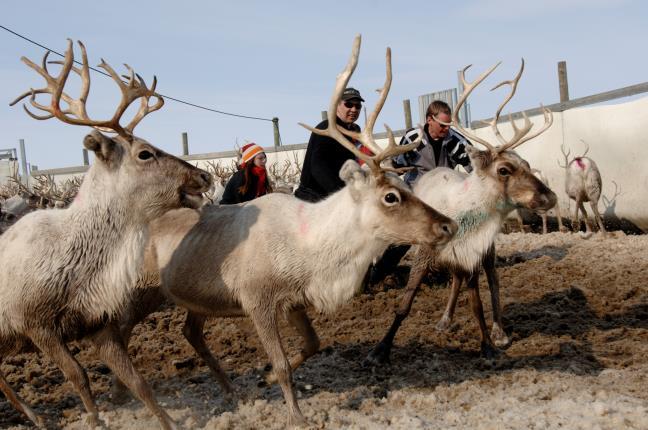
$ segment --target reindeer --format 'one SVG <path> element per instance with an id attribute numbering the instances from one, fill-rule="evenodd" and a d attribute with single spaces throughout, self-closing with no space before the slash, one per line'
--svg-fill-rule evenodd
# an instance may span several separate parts
<path id="1" fill-rule="evenodd" d="M 89 415 L 87 421 L 91 427 L 99 424 L 98 412 L 91 393 L 87 374 L 66 346 L 67 341 L 90 335 L 100 357 L 129 388 L 158 418 L 163 429 L 175 428 L 173 421 L 157 404 L 147 383 L 132 365 L 113 320 L 128 300 L 141 265 L 150 221 L 171 209 L 182 207 L 198 207 L 202 201 L 201 193 L 208 189 L 211 179 L 208 173 L 164 152 L 132 134 L 135 126 L 148 114 L 162 107 L 163 99 L 155 92 L 156 78 L 150 88 L 128 65 L 129 74 L 125 83 L 105 61 L 100 64 L 121 89 L 121 100 L 112 118 L 105 120 L 91 119 L 85 110 L 90 87 L 89 68 L 85 46 L 79 41 L 82 57 L 81 68 L 74 66 L 73 44 L 69 39 L 64 61 L 58 76 L 49 75 L 46 52 L 40 67 L 23 56 L 22 61 L 46 80 L 47 87 L 25 92 L 10 104 L 29 96 L 31 106 L 47 113 L 43 115 L 34 114 L 24 105 L 26 112 L 37 120 L 56 118 L 68 124 L 88 126 L 117 133 L 114 138 L 94 130 L 83 139 L 85 148 L 95 153 L 95 162 L 88 171 L 75 199 L 67 209 L 39 210 L 26 215 L 0 236 L 0 267 L 4 268 L 0 282 L 0 359 L 25 348 L 36 347 L 60 368 L 79 394 Z M 37 425 L 42 427 L 45 423 L 13 390 L 0 372 L 0 389 L 11 404 Z M 71 71 L 81 76 L 81 95 L 75 100 L 63 91 Z M 140 108 L 127 126 L 120 125 L 120 119 L 130 104 L 140 100 Z M 51 104 L 41 105 L 35 98 L 40 94 L 51 94 Z M 150 97 L 156 98 L 155 104 L 150 104 Z M 68 105 L 62 109 L 61 100 Z"/>
<path id="2" fill-rule="evenodd" d="M 563 224 L 562 219 L 562 215 L 558 201 L 556 199 L 556 203 L 553 209 L 555 212 L 558 224 L 559 232 L 566 232 L 567 228 Z M 536 210 L 535 212 L 541 217 L 542 223 L 542 234 L 547 234 L 548 230 L 547 223 L 547 215 L 548 211 L 544 210 Z M 547 177 L 538 169 L 532 168 L 531 170 L 534 175 L 548 187 L 549 187 L 549 182 Z M 524 232 L 525 230 L 522 216 L 519 209 L 514 211 L 514 215 L 518 223 L 520 230 L 520 232 Z"/>
<path id="3" fill-rule="evenodd" d="M 589 145 L 581 139 L 585 146 L 585 151 L 583 155 L 575 157 L 569 162 L 570 149 L 566 152 L 563 144 L 561 150 L 565 160 L 565 165 L 557 164 L 565 170 L 565 191 L 571 200 L 575 201 L 574 217 L 572 220 L 572 228 L 575 232 L 580 231 L 579 208 L 583 216 L 586 227 L 586 233 L 592 233 L 590 221 L 584 207 L 583 202 L 590 202 L 590 206 L 598 226 L 601 232 L 607 233 L 601 217 L 598 211 L 598 202 L 601 196 L 602 184 L 600 172 L 595 162 L 586 155 L 589 150 Z"/>
<path id="4" fill-rule="evenodd" d="M 301 124 L 312 132 L 332 137 L 367 165 L 363 168 L 354 160 L 348 160 L 339 172 L 345 187 L 318 203 L 302 201 L 291 195 L 273 193 L 239 205 L 206 206 L 199 212 L 184 210 L 172 211 L 153 222 L 149 256 L 157 262 L 162 289 L 175 303 L 189 310 L 185 333 L 200 328 L 193 338 L 202 338 L 202 325 L 206 317 L 247 316 L 252 320 L 272 365 L 273 379 L 279 382 L 287 404 L 289 425 L 303 423 L 304 419 L 296 401 L 292 385 L 292 370 L 319 349 L 319 340 L 304 309 L 310 304 L 320 311 L 331 312 L 349 301 L 358 290 L 369 264 L 392 243 L 419 243 L 431 247 L 447 242 L 456 231 L 456 223 L 420 201 L 396 175 L 380 165 L 381 161 L 416 147 L 419 141 L 407 146 L 398 146 L 389 127 L 389 145 L 383 150 L 372 140 L 373 127 L 387 96 L 391 83 L 391 51 L 387 49 L 387 77 L 378 102 L 362 134 L 351 134 L 336 125 L 336 108 L 357 64 L 360 46 L 360 36 L 356 36 L 348 64 L 338 77 L 328 111 L 328 129 L 320 130 Z M 305 349 L 297 356 L 288 362 L 277 326 L 278 313 L 284 313 L 305 339 Z M 360 151 L 342 133 L 363 143 L 377 155 L 370 156 Z M 144 273 L 140 278 L 152 280 L 157 274 Z M 210 366 L 217 363 L 213 356 Z"/>
<path id="5" fill-rule="evenodd" d="M 469 289 L 472 312 L 479 323 L 481 335 L 481 350 L 485 356 L 494 356 L 497 351 L 495 346 L 505 346 L 510 342 L 503 329 L 499 297 L 499 283 L 495 267 L 495 250 L 494 241 L 504 220 L 510 212 L 519 207 L 535 210 L 548 210 L 556 203 L 556 195 L 533 175 L 527 162 L 512 150 L 547 130 L 552 125 L 553 117 L 551 111 L 543 107 L 545 124 L 539 130 L 529 134 L 533 125 L 524 114 L 524 126 L 519 130 L 511 117 L 514 134 L 510 140 L 504 139 L 496 125 L 503 108 L 513 96 L 524 68 L 524 59 L 520 68 L 516 78 L 498 84 L 493 90 L 504 85 L 510 85 L 510 92 L 489 123 L 501 146 L 495 146 L 488 141 L 463 128 L 457 114 L 469 95 L 500 63 L 492 67 L 469 84 L 464 77 L 469 65 L 460 74 L 464 90 L 452 114 L 451 125 L 455 126 L 464 135 L 487 148 L 482 151 L 470 145 L 466 148 L 474 170 L 469 175 L 446 168 L 438 168 L 426 173 L 414 186 L 414 194 L 433 207 L 454 219 L 459 226 L 459 230 L 446 246 L 441 249 L 423 246 L 417 247 L 405 293 L 388 332 L 367 357 L 365 364 L 374 365 L 388 361 L 393 340 L 399 327 L 408 314 L 422 279 L 431 267 L 437 270 L 447 268 L 452 276 L 451 293 L 444 313 L 436 328 L 440 330 L 447 330 L 452 320 L 460 287 L 464 281 Z M 492 340 L 488 334 L 478 290 L 478 279 L 481 266 L 485 269 L 492 300 L 493 315 Z"/>

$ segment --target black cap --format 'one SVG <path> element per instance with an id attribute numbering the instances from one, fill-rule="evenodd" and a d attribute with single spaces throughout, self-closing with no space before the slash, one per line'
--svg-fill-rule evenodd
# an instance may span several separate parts
<path id="1" fill-rule="evenodd" d="M 359 91 L 354 88 L 350 87 L 347 87 L 344 91 L 341 98 L 342 101 L 345 101 L 353 99 L 358 99 L 362 101 L 363 102 L 365 101 L 361 96 Z"/>

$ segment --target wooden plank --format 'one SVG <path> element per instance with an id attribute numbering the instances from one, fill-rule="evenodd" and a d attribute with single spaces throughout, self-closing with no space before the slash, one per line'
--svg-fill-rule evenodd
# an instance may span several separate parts
<path id="1" fill-rule="evenodd" d="M 593 95 L 575 99 L 565 102 L 545 106 L 553 112 L 562 112 L 569 109 L 580 107 L 635 95 L 648 92 L 648 82 L 634 85 Z M 524 112 L 528 116 L 538 115 L 542 113 L 541 107 L 513 113 L 512 115 L 514 119 L 521 118 Z M 471 122 L 471 129 L 481 128 L 487 126 L 481 121 L 491 121 L 492 117 L 485 120 L 479 120 Z M 508 114 L 499 118 L 498 122 L 508 121 Z"/>

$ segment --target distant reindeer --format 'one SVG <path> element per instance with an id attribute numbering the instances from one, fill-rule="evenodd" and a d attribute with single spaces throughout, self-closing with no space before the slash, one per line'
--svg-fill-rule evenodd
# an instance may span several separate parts
<path id="1" fill-rule="evenodd" d="M 140 270 L 150 222 L 172 208 L 197 207 L 202 203 L 202 193 L 208 189 L 211 179 L 208 173 L 162 151 L 134 135 L 132 130 L 149 113 L 162 108 L 163 100 L 155 91 L 156 79 L 150 88 L 128 65 L 129 73 L 125 83 L 103 59 L 100 67 L 110 74 L 121 90 L 121 102 L 109 120 L 92 120 L 85 111 L 90 85 L 89 67 L 84 45 L 79 41 L 83 59 L 80 69 L 74 65 L 73 45 L 70 39 L 64 59 L 60 73 L 55 77 L 48 72 L 47 52 L 40 67 L 24 57 L 22 61 L 44 78 L 48 85 L 41 89 L 32 89 L 17 98 L 12 105 L 29 95 L 31 105 L 47 114 L 35 115 L 24 105 L 28 114 L 38 120 L 56 118 L 68 124 L 88 126 L 117 133 L 116 137 L 109 137 L 95 130 L 85 137 L 84 146 L 95 153 L 95 162 L 87 172 L 75 199 L 67 209 L 38 210 L 25 216 L 0 236 L 0 265 L 4 273 L 0 277 L 0 360 L 9 354 L 36 347 L 60 368 L 79 394 L 89 415 L 88 425 L 99 425 L 99 417 L 86 373 L 66 346 L 67 341 L 90 335 L 99 356 L 129 388 L 158 418 L 164 429 L 175 429 L 173 421 L 157 404 L 147 383 L 133 366 L 120 337 L 114 318 L 127 303 Z M 40 427 L 44 422 L 14 391 L 0 372 L 0 389 L 12 405 Z M 81 95 L 75 100 L 63 91 L 71 71 L 81 76 Z M 122 126 L 119 121 L 129 105 L 139 99 L 140 108 L 128 125 Z M 44 105 L 35 100 L 38 94 L 51 94 L 51 103 Z M 152 105 L 148 104 L 151 96 L 158 100 Z"/>
<path id="2" fill-rule="evenodd" d="M 553 209 L 556 215 L 558 226 L 560 232 L 566 232 L 567 230 L 562 221 L 562 215 L 559 203 L 556 199 L 556 203 Z M 547 217 L 548 211 L 544 210 L 534 210 L 541 217 L 542 223 L 542 234 L 547 234 L 548 230 L 547 221 Z M 538 169 L 532 168 L 531 170 L 534 175 L 540 180 L 549 188 L 549 182 L 545 175 Z M 519 225 L 520 232 L 525 232 L 525 228 L 522 215 L 520 209 L 516 209 L 514 215 Z"/>
<path id="3" fill-rule="evenodd" d="M 299 200 L 291 195 L 272 193 L 242 204 L 204 207 L 200 212 L 185 210 L 172 211 L 152 223 L 152 235 L 148 256 L 157 263 L 155 272 L 141 274 L 141 283 L 155 283 L 158 274 L 165 294 L 177 304 L 189 310 L 184 333 L 215 373 L 228 392 L 228 383 L 216 361 L 202 341 L 202 326 L 206 317 L 250 316 L 272 365 L 274 377 L 281 386 L 288 409 L 288 425 L 304 423 L 292 386 L 292 370 L 319 349 L 319 340 L 304 309 L 309 304 L 318 310 L 330 313 L 349 301 L 359 289 L 371 261 L 383 253 L 389 244 L 420 243 L 430 247 L 447 242 L 456 231 L 456 224 L 419 200 L 399 177 L 381 166 L 382 161 L 415 148 L 421 141 L 405 146 L 396 145 L 392 132 L 388 128 L 389 144 L 384 150 L 373 141 L 373 127 L 387 96 L 391 83 L 391 52 L 387 49 L 387 78 L 375 109 L 371 114 L 363 133 L 350 135 L 373 151 L 374 157 L 363 153 L 342 134 L 348 133 L 336 124 L 336 108 L 358 61 L 361 39 L 357 35 L 348 64 L 338 77 L 328 111 L 328 128 L 323 130 L 306 127 L 313 132 L 333 138 L 366 164 L 367 168 L 361 168 L 355 160 L 347 160 L 339 174 L 347 186 L 316 203 Z M 304 338 L 304 350 L 289 362 L 282 345 L 276 320 L 284 313 Z M 149 306 L 145 301 L 132 307 L 134 313 Z M 133 323 L 132 314 L 125 312 L 124 317 Z"/>
<path id="4" fill-rule="evenodd" d="M 497 126 L 501 111 L 513 96 L 524 68 L 524 60 L 515 79 L 501 82 L 493 90 L 507 84 L 512 88 L 490 122 L 491 128 L 501 145 L 497 146 L 467 130 L 461 124 L 458 115 L 469 94 L 497 67 L 498 63 L 469 83 L 465 80 L 465 72 L 470 66 L 465 67 L 460 75 L 464 90 L 452 113 L 451 124 L 470 139 L 483 145 L 487 149 L 482 151 L 470 145 L 466 147 L 473 169 L 469 175 L 447 168 L 433 169 L 422 176 L 414 185 L 414 194 L 433 207 L 454 219 L 459 226 L 458 232 L 443 249 L 417 246 L 406 290 L 393 322 L 387 333 L 366 358 L 366 363 L 372 365 L 382 364 L 388 361 L 394 338 L 400 326 L 408 315 L 422 279 L 430 269 L 448 269 L 452 276 L 451 293 L 444 313 L 436 328 L 444 331 L 449 328 L 453 317 L 460 286 L 465 282 L 470 293 L 471 308 L 480 328 L 482 353 L 488 357 L 497 353 L 496 346 L 504 346 L 510 342 L 503 329 L 499 296 L 499 283 L 495 266 L 495 239 L 505 218 L 516 208 L 521 207 L 533 210 L 547 210 L 554 206 L 557 197 L 549 188 L 533 175 L 527 162 L 515 153 L 513 149 L 541 134 L 551 126 L 553 119 L 552 112 L 543 107 L 545 124 L 538 130 L 529 134 L 533 125 L 525 114 L 523 127 L 519 130 L 511 117 L 514 134 L 510 140 L 504 139 Z M 493 327 L 489 337 L 478 289 L 479 273 L 482 265 L 485 270 L 491 295 L 493 314 Z"/>
<path id="5" fill-rule="evenodd" d="M 580 229 L 579 208 L 583 216 L 586 227 L 586 232 L 590 233 L 592 230 L 588 216 L 583 204 L 585 202 L 590 202 L 590 206 L 598 226 L 601 232 L 605 233 L 606 230 L 598 210 L 598 202 L 601 196 L 602 184 L 601 176 L 598 168 L 595 162 L 586 155 L 589 150 L 589 146 L 585 141 L 581 140 L 585 145 L 585 151 L 583 155 L 574 157 L 571 161 L 569 160 L 570 150 L 566 152 L 563 144 L 561 147 L 561 151 L 564 157 L 565 165 L 557 164 L 564 169 L 566 173 L 565 182 L 565 190 L 570 199 L 575 201 L 574 215 L 572 221 L 572 230 L 578 232 Z"/>

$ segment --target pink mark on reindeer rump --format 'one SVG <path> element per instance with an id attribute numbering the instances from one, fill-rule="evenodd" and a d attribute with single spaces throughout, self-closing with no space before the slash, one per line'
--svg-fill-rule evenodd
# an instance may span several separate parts
<path id="1" fill-rule="evenodd" d="M 307 234 L 309 230 L 309 226 L 308 221 L 304 219 L 303 214 L 304 209 L 304 205 L 302 202 L 298 207 L 298 212 L 299 234 L 303 236 Z"/>
<path id="2" fill-rule="evenodd" d="M 586 166 L 582 158 L 578 157 L 577 156 L 574 160 L 577 165 L 581 170 L 585 170 Z"/>

